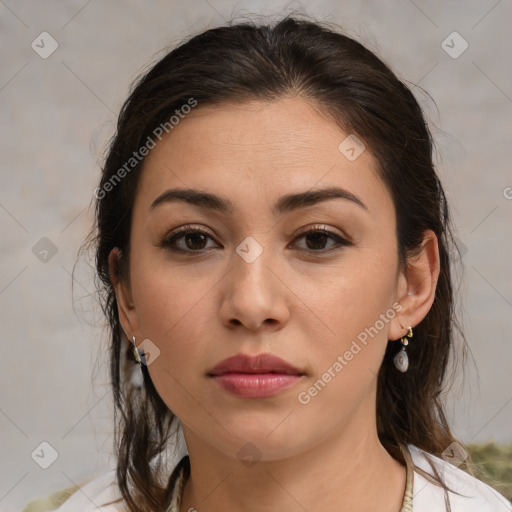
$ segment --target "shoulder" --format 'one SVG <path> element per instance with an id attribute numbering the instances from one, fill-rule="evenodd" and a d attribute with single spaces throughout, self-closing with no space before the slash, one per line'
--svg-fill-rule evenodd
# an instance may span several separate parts
<path id="1" fill-rule="evenodd" d="M 443 481 L 452 492 L 447 493 L 450 506 L 452 512 L 512 512 L 512 503 L 490 486 L 444 460 L 426 452 L 413 445 L 408 446 L 411 457 L 415 465 L 430 475 L 435 475 L 431 465 L 434 465 Z M 414 469 L 413 500 L 414 512 L 429 512 L 449 510 L 445 502 L 445 493 L 443 489 Z"/>
<path id="2" fill-rule="evenodd" d="M 124 512 L 124 508 L 122 508 L 122 497 L 117 484 L 115 470 L 109 472 L 96 477 L 84 484 L 79 486 L 73 486 L 58 492 L 54 493 L 46 499 L 38 500 L 32 502 L 27 505 L 23 512 L 37 512 L 42 511 L 65 512 Z"/>

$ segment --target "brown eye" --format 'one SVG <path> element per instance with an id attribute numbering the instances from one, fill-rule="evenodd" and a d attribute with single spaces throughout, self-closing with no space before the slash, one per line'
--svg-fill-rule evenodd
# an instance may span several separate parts
<path id="1" fill-rule="evenodd" d="M 205 244 L 207 240 L 207 235 L 199 232 L 191 232 L 184 235 L 183 236 L 184 241 L 187 248 L 195 250 L 200 250 L 205 248 Z"/>
<path id="2" fill-rule="evenodd" d="M 158 246 L 164 248 L 180 252 L 200 252 L 208 249 L 207 244 L 209 239 L 212 239 L 211 235 L 207 232 L 202 230 L 189 228 L 188 226 L 183 226 L 183 227 L 174 232 L 171 236 L 166 237 L 158 243 Z"/>
<path id="3" fill-rule="evenodd" d="M 306 247 L 299 247 L 300 250 L 312 252 L 327 252 L 341 247 L 342 246 L 353 245 L 348 241 L 337 234 L 329 230 L 323 229 L 312 229 L 299 236 L 296 240 L 305 239 L 306 243 Z M 330 241 L 333 242 L 329 247 L 325 247 Z"/>
<path id="4" fill-rule="evenodd" d="M 325 233 L 319 232 L 312 232 L 305 236 L 306 240 L 306 244 L 309 249 L 314 249 L 316 250 L 325 248 L 326 244 L 331 237 Z"/>
<path id="5" fill-rule="evenodd" d="M 214 238 L 206 231 L 188 226 L 183 226 L 160 241 L 157 246 L 177 252 L 188 253 L 201 253 L 216 246 L 208 246 L 208 241 Z M 305 246 L 299 247 L 299 250 L 311 253 L 326 253 L 340 248 L 344 246 L 352 245 L 352 243 L 339 235 L 331 231 L 324 228 L 314 228 L 301 234 L 295 240 L 305 239 Z"/>

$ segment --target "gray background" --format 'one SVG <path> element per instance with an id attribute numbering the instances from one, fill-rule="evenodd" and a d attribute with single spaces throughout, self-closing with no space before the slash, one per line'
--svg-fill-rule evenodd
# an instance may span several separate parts
<path id="1" fill-rule="evenodd" d="M 401 78 L 418 84 L 428 92 L 437 105 L 419 88 L 414 89 L 432 124 L 437 146 L 437 164 L 450 202 L 463 257 L 464 280 L 460 290 L 459 308 L 463 311 L 463 325 L 481 378 L 470 364 L 464 388 L 459 381 L 449 396 L 454 433 L 464 441 L 512 441 L 511 318 L 512 307 L 511 242 L 512 194 L 510 120 L 512 110 L 510 1 L 424 2 L 407 0 L 290 2 L 206 0 L 179 2 L 93 1 L 41 2 L 7 0 L 0 2 L 0 42 L 3 54 L 0 69 L 1 150 L 0 213 L 1 240 L 0 297 L 2 352 L 0 371 L 0 511 L 17 511 L 30 499 L 76 483 L 114 466 L 111 451 L 111 404 L 106 375 L 106 341 L 101 314 L 94 297 L 92 274 L 85 257 L 78 263 L 72 298 L 71 273 L 80 244 L 93 221 L 88 207 L 100 174 L 101 152 L 113 131 L 116 115 L 133 79 L 168 46 L 176 44 L 188 35 L 252 12 L 272 16 L 298 7 L 322 20 L 334 21 L 379 54 Z M 45 471 L 30 456 L 43 440 L 51 444 L 58 453 L 58 459 Z M 456 59 L 447 54 L 441 44 L 455 30 L 470 46 Z M 40 42 L 44 30 L 58 42 L 57 50 L 44 60 L 31 47 L 32 41 Z M 457 52 L 462 42 L 452 38 L 446 41 Z M 50 453 L 39 449 L 39 462 Z"/>

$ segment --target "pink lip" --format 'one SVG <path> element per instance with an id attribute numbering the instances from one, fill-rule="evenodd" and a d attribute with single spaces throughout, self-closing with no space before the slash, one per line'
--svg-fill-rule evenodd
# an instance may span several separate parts
<path id="1" fill-rule="evenodd" d="M 226 391 L 237 396 L 247 398 L 263 398 L 273 396 L 295 384 L 305 374 L 282 359 L 270 354 L 262 354 L 255 356 L 240 354 L 221 361 L 208 374 Z"/>
<path id="2" fill-rule="evenodd" d="M 297 368 L 278 357 L 271 354 L 264 353 L 254 356 L 240 354 L 227 358 L 216 365 L 213 369 L 209 371 L 209 375 L 217 376 L 229 373 L 243 373 L 250 374 L 273 373 L 279 373 L 291 375 L 302 375 L 303 373 Z"/>

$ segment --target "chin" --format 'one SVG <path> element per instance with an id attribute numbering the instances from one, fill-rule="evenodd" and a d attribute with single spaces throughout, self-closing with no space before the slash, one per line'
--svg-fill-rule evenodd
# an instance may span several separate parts
<path id="1" fill-rule="evenodd" d="M 293 455 L 298 451 L 300 446 L 304 443 L 303 435 L 304 431 L 295 427 L 284 424 L 283 420 L 286 414 L 280 416 L 277 420 L 273 416 L 271 420 L 264 421 L 262 418 L 253 418 L 251 414 L 240 419 L 242 421 L 226 423 L 226 429 L 234 436 L 225 440 L 231 445 L 231 456 L 233 448 L 238 459 L 246 452 L 249 457 L 252 451 L 262 460 L 279 460 Z"/>

